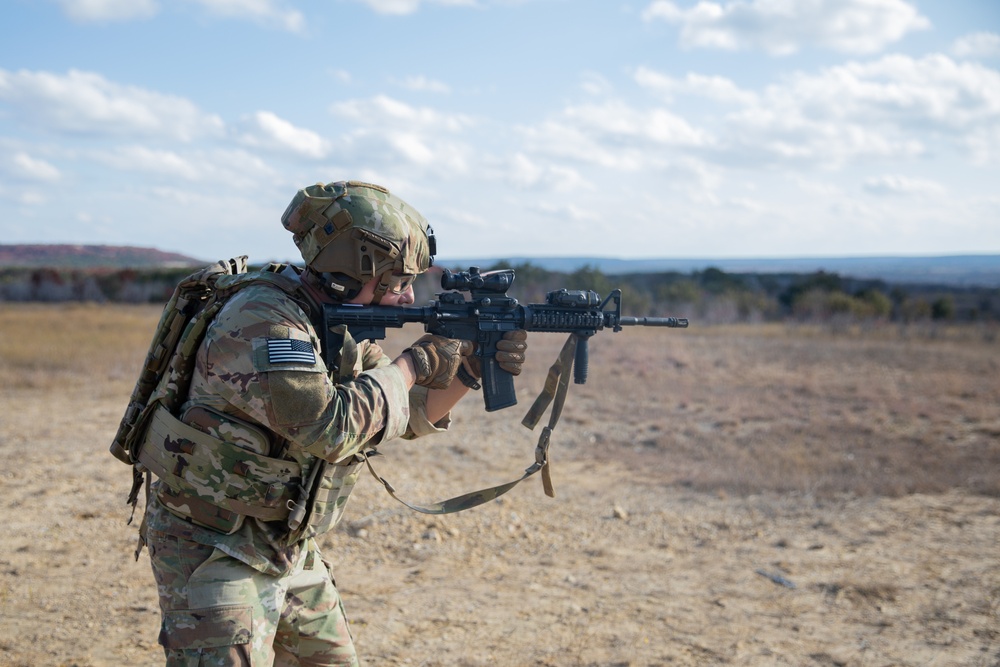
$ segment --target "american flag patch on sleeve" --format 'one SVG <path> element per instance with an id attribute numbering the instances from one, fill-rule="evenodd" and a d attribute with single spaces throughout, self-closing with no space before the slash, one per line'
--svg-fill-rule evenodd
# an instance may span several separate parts
<path id="1" fill-rule="evenodd" d="M 311 342 L 292 339 L 267 339 L 268 362 L 272 364 L 290 363 L 315 365 L 317 359 Z"/>

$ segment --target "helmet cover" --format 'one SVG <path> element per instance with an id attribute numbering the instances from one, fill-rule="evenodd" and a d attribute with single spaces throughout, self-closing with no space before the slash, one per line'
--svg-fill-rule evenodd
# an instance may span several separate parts
<path id="1" fill-rule="evenodd" d="M 364 284 L 373 278 L 392 275 L 417 275 L 427 270 L 432 264 L 436 250 L 433 232 L 425 219 L 410 205 L 381 186 L 354 181 L 340 181 L 309 186 L 298 191 L 282 216 L 282 223 L 290 232 L 306 263 L 315 273 L 342 273 Z M 377 290 L 376 298 L 380 298 L 385 288 Z"/>

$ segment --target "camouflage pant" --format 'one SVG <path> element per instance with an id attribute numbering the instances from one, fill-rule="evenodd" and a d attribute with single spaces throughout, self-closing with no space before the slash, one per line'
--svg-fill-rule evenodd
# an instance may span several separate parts
<path id="1" fill-rule="evenodd" d="M 147 534 L 151 560 L 159 591 L 162 625 L 159 641 L 164 647 L 167 667 L 296 665 L 309 666 L 357 666 L 358 662 L 341 600 L 326 565 L 311 540 L 294 567 L 283 577 L 268 576 L 214 548 L 150 530 Z"/>

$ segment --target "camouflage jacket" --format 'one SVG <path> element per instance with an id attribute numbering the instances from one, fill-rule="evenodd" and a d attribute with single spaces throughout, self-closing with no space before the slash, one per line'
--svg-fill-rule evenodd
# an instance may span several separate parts
<path id="1" fill-rule="evenodd" d="M 354 342 L 348 333 L 338 361 L 339 377 L 333 377 L 319 354 L 319 339 L 303 307 L 279 289 L 264 284 L 248 286 L 235 294 L 215 317 L 197 354 L 195 371 L 182 415 L 197 406 L 233 417 L 246 426 L 245 440 L 254 440 L 253 430 L 263 435 L 271 456 L 279 455 L 300 465 L 303 477 L 322 459 L 338 468 L 339 488 L 334 515 L 324 530 L 338 522 L 360 468 L 354 454 L 397 437 L 412 438 L 449 428 L 450 416 L 432 425 L 426 415 L 426 388 L 415 387 L 408 392 L 401 373 L 377 344 L 367 341 Z M 278 574 L 285 572 L 314 530 L 290 536 L 285 522 L 246 518 L 231 535 L 194 524 L 171 511 L 156 492 L 151 494 L 145 515 L 148 529 L 212 546 L 265 573 Z M 231 430 L 222 439 L 242 438 Z"/>

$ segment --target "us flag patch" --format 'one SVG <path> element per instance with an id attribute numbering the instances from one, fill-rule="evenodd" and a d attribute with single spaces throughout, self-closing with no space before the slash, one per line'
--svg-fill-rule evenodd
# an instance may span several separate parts
<path id="1" fill-rule="evenodd" d="M 272 364 L 293 363 L 315 365 L 316 361 L 315 353 L 311 342 L 291 339 L 267 339 L 268 362 Z"/>

